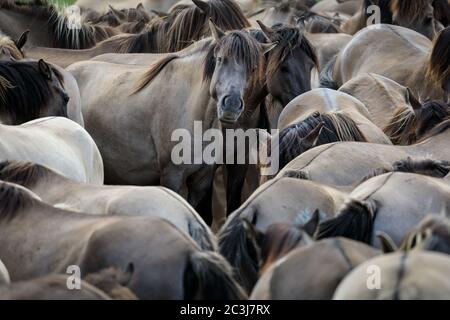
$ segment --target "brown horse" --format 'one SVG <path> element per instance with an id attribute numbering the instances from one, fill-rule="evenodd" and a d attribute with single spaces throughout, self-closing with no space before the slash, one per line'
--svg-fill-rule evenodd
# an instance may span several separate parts
<path id="1" fill-rule="evenodd" d="M 449 54 L 450 40 L 448 28 L 442 31 L 433 44 L 423 36 L 409 29 L 397 26 L 387 25 L 369 26 L 358 33 L 322 71 L 321 82 L 323 86 L 336 89 L 353 78 L 366 73 L 376 73 L 391 79 L 404 86 L 410 88 L 414 95 L 422 101 L 429 99 L 447 99 L 448 91 Z"/>
<path id="2" fill-rule="evenodd" d="M 258 276 L 260 260 L 257 254 L 257 245 L 251 239 L 252 229 L 256 229 L 265 234 L 270 225 L 281 223 L 304 226 L 314 224 L 316 209 L 320 214 L 319 219 L 331 217 L 344 201 L 346 194 L 336 189 L 309 181 L 296 178 L 285 177 L 272 180 L 263 185 L 253 193 L 245 203 L 229 217 L 219 234 L 219 246 L 222 253 L 236 270 L 237 276 L 243 285 L 250 290 L 256 281 Z M 305 229 L 313 235 L 315 227 Z"/>
<path id="3" fill-rule="evenodd" d="M 59 13 L 55 7 L 51 5 L 45 0 L 35 0 L 25 3 L 13 0 L 5 0 L 0 2 L 0 29 L 9 36 L 15 39 L 19 38 L 21 32 L 25 30 L 30 30 L 28 45 L 32 46 L 51 47 L 73 49 L 83 49 L 92 47 L 98 42 L 117 34 L 112 28 L 82 23 L 80 28 L 71 28 L 69 18 Z"/>
<path id="4" fill-rule="evenodd" d="M 336 290 L 333 299 L 338 300 L 424 300 L 450 299 L 450 283 L 448 275 L 450 271 L 450 258 L 446 255 L 432 252 L 428 252 L 416 251 L 418 252 L 406 253 L 402 252 L 379 256 L 367 261 L 359 266 L 345 277 Z M 378 269 L 378 273 L 382 276 L 380 278 L 379 289 L 374 290 L 368 286 L 368 271 L 373 270 L 375 265 Z"/>
<path id="5" fill-rule="evenodd" d="M 81 183 L 71 180 L 44 166 L 28 162 L 12 161 L 0 162 L 0 180 L 21 185 L 35 193 L 44 201 L 49 204 L 70 210 L 100 215 L 126 215 L 162 218 L 170 222 L 191 237 L 203 250 L 216 250 L 216 240 L 212 233 L 192 207 L 182 198 L 170 190 L 160 187 L 105 186 Z"/>
<path id="6" fill-rule="evenodd" d="M 7 183 L 0 183 L 0 239 L 1 243 L 0 256 L 10 272 L 12 281 L 20 281 L 54 273 L 64 273 L 69 266 L 75 265 L 79 267 L 82 274 L 94 273 L 110 267 L 126 270 L 132 264 L 132 276 L 127 286 L 139 299 L 238 299 L 246 297 L 241 288 L 233 281 L 231 268 L 221 256 L 212 252 L 201 251 L 194 242 L 165 220 L 137 217 L 98 217 L 56 209 L 38 200 L 35 195 L 23 187 Z"/>
<path id="7" fill-rule="evenodd" d="M 368 260 L 381 254 L 381 252 L 361 243 L 342 238 L 336 238 L 319 241 L 296 249 L 274 264 L 265 272 L 262 275 L 251 294 L 250 299 L 259 300 L 328 300 L 332 298 L 335 291 L 340 283 L 354 268 Z"/>
<path id="8" fill-rule="evenodd" d="M 1 61 L 0 66 L 0 123 L 8 125 L 18 125 L 38 118 L 50 116 L 58 116 L 67 117 L 67 105 L 70 98 L 65 91 L 62 74 L 55 68 L 49 65 L 42 60 L 37 61 L 24 61 L 20 62 L 10 61 Z"/>

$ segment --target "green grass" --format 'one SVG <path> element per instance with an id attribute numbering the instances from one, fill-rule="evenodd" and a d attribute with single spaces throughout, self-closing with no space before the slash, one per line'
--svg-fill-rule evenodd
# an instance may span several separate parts
<path id="1" fill-rule="evenodd" d="M 59 6 L 69 6 L 75 3 L 77 1 L 75 0 L 48 0 L 49 3 L 51 3 L 55 4 Z"/>

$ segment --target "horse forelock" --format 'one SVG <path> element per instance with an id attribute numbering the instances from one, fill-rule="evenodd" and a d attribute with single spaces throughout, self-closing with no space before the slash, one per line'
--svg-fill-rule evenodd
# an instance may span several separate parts
<path id="1" fill-rule="evenodd" d="M 400 19 L 412 22 L 422 18 L 426 11 L 427 6 L 433 2 L 430 0 L 392 0 L 391 5 L 391 9 L 393 16 L 394 20 Z"/>
<path id="2" fill-rule="evenodd" d="M 14 119 L 14 121 L 26 122 L 39 117 L 41 108 L 46 105 L 52 95 L 48 81 L 44 77 L 38 69 L 37 62 L 19 62 L 5 61 L 0 64 L 0 78 L 5 79 L 0 82 L 0 111 L 9 113 Z M 56 69 L 52 68 L 52 70 L 62 84 L 63 77 Z"/>
<path id="3" fill-rule="evenodd" d="M 428 62 L 427 73 L 427 77 L 432 81 L 442 87 L 450 81 L 450 27 L 448 27 L 441 31 L 435 39 L 433 48 Z"/>
<path id="4" fill-rule="evenodd" d="M 225 31 L 234 30 L 244 29 L 250 27 L 250 23 L 245 16 L 240 7 L 234 0 L 210 0 L 209 3 L 210 8 L 209 15 L 212 21 L 221 29 Z"/>
<path id="5" fill-rule="evenodd" d="M 277 44 L 275 48 L 269 53 L 267 68 L 266 73 L 268 78 L 271 78 L 285 60 L 296 48 L 300 48 L 312 61 L 317 69 L 319 69 L 319 61 L 313 46 L 298 27 L 280 25 L 273 28 L 276 33 L 276 39 L 273 39 Z"/>
<path id="6" fill-rule="evenodd" d="M 219 43 L 214 43 L 210 48 L 205 60 L 205 64 L 203 75 L 204 81 L 210 81 L 215 71 L 215 54 L 219 49 L 225 57 L 232 59 L 243 66 L 250 77 L 251 75 L 251 85 L 253 89 L 258 83 L 260 84 L 264 82 L 265 75 L 264 64 L 264 57 L 260 43 L 247 31 L 236 30 L 228 33 L 222 38 L 221 38 Z"/>

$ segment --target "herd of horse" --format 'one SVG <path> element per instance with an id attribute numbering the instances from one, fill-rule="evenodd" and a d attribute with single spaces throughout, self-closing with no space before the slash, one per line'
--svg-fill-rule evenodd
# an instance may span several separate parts
<path id="1" fill-rule="evenodd" d="M 216 299 L 221 300 L 264 299 L 450 299 L 450 146 L 450 0 L 110 0 L 106 1 L 78 0 L 79 22 L 74 28 L 73 17 L 45 0 L 0 0 L 0 299 Z M 256 130 L 263 133 L 273 162 L 279 158 L 279 171 L 270 173 L 267 163 L 173 163 L 173 132 L 181 128 L 195 137 L 194 123 L 200 121 L 203 130 Z M 73 267 L 80 269 L 79 288 L 69 286 Z"/>

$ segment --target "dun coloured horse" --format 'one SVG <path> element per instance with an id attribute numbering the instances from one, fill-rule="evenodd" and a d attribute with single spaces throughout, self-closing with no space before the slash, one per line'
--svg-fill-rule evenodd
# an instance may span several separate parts
<path id="1" fill-rule="evenodd" d="M 125 270 L 131 265 L 133 272 L 127 287 L 141 299 L 219 299 L 223 300 L 244 298 L 245 294 L 233 279 L 231 268 L 221 256 L 213 252 L 201 251 L 191 239 L 168 222 L 160 219 L 137 217 L 99 217 L 57 209 L 38 200 L 35 195 L 25 188 L 9 183 L 0 183 L 0 240 L 2 244 L 0 254 L 4 263 L 10 271 L 12 282 L 40 277 L 48 274 L 65 272 L 69 265 L 79 265 L 82 274 L 94 273 L 110 267 Z M 35 232 L 25 234 L 24 230 L 31 230 Z"/>
<path id="2" fill-rule="evenodd" d="M 126 215 L 162 218 L 169 221 L 195 240 L 200 248 L 207 250 L 216 250 L 216 245 L 214 237 L 202 219 L 186 201 L 175 193 L 162 187 L 101 186 L 81 183 L 69 179 L 44 166 L 27 162 L 8 161 L 0 163 L 0 180 L 22 185 L 36 194 L 45 202 L 62 208 L 74 211 L 102 215 Z"/>
<path id="3" fill-rule="evenodd" d="M 80 182 L 86 182 L 99 185 L 103 184 L 104 173 L 103 170 L 103 162 L 99 150 L 89 134 L 79 125 L 72 121 L 61 117 L 46 118 L 39 119 L 17 126 L 0 125 L 0 135 L 2 138 L 0 144 L 0 161 L 13 160 L 29 161 L 44 165 L 56 171 L 73 180 Z"/>

